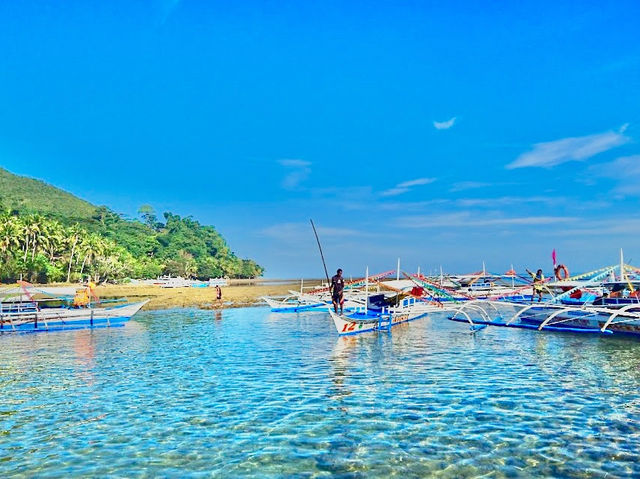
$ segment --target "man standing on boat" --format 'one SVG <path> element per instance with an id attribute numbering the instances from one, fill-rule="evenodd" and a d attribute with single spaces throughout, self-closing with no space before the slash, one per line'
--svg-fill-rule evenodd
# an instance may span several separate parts
<path id="1" fill-rule="evenodd" d="M 532 294 L 531 301 L 533 301 L 535 296 L 538 295 L 538 302 L 541 302 L 542 298 L 543 291 L 545 279 L 543 274 L 542 269 L 538 269 L 536 273 L 534 274 L 527 269 L 527 271 L 533 278 L 533 290 Z"/>
<path id="2" fill-rule="evenodd" d="M 335 313 L 338 314 L 338 305 L 340 309 L 340 314 L 343 314 L 343 310 L 344 298 L 343 294 L 344 286 L 344 280 L 342 276 L 342 269 L 338 269 L 336 274 L 331 279 L 331 284 L 332 300 L 334 308 Z"/>

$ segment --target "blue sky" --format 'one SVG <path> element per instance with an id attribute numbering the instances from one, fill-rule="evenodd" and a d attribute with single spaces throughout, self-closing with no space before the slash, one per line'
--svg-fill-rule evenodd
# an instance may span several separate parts
<path id="1" fill-rule="evenodd" d="M 400 256 L 406 269 L 474 271 L 486 260 L 489 271 L 549 267 L 551 249 L 574 271 L 615 263 L 621 246 L 634 264 L 640 263 L 638 198 L 640 194 L 640 5 L 636 2 L 330 2 L 225 2 L 188 0 L 25 2 L 0 3 L 0 166 L 57 185 L 88 200 L 132 216 L 144 202 L 217 226 L 239 256 L 254 258 L 266 267 L 268 277 L 319 276 L 322 270 L 308 218 L 315 219 L 331 271 L 341 265 L 349 276 L 393 267 Z"/>

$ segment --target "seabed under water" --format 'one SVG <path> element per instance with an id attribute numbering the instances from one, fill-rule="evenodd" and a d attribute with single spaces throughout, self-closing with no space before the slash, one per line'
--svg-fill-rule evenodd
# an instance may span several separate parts
<path id="1" fill-rule="evenodd" d="M 488 327 L 472 334 L 468 325 L 433 316 L 394 328 L 392 333 L 373 333 L 339 339 L 327 313 L 273 314 L 263 307 L 221 311 L 177 310 L 141 312 L 123 328 L 0 336 L 0 477 L 140 476 L 189 477 L 389 477 L 638 477 L 640 471 L 640 343 L 630 339 Z"/>

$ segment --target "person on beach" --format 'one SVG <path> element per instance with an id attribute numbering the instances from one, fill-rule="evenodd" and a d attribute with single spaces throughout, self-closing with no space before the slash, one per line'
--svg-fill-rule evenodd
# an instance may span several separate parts
<path id="1" fill-rule="evenodd" d="M 342 276 L 342 269 L 338 269 L 336 274 L 331 279 L 331 284 L 332 300 L 334 308 L 335 313 L 338 314 L 338 306 L 340 309 L 340 314 L 343 314 L 343 310 L 344 298 L 343 294 L 344 286 L 344 280 Z"/>
<path id="2" fill-rule="evenodd" d="M 541 302 L 542 298 L 543 291 L 545 279 L 543 274 L 542 269 L 538 269 L 535 274 L 528 270 L 527 271 L 533 278 L 533 290 L 532 294 L 531 301 L 533 301 L 535 296 L 538 295 L 538 302 Z"/>
<path id="3" fill-rule="evenodd" d="M 216 300 L 219 302 L 223 301 L 222 300 L 222 291 L 219 285 L 217 285 L 215 286 L 216 290 Z"/>

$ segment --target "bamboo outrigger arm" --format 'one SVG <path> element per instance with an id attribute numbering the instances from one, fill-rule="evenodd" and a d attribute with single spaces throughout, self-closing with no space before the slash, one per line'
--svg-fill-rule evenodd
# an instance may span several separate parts
<path id="1" fill-rule="evenodd" d="M 509 325 L 516 321 L 523 313 L 533 308 L 538 306 L 538 304 L 533 304 L 526 306 L 519 311 L 510 319 L 504 324 Z"/>
<path id="2" fill-rule="evenodd" d="M 630 304 L 621 308 L 613 313 L 605 323 L 601 329 L 602 332 L 604 332 L 608 326 L 612 323 L 615 318 L 625 313 L 631 308 L 637 308 L 638 306 L 634 304 Z M 632 320 L 635 320 L 640 319 L 640 315 L 636 315 Z"/>
<path id="3" fill-rule="evenodd" d="M 538 330 L 542 330 L 551 320 L 563 313 L 571 311 L 579 311 L 582 309 L 578 308 L 559 308 L 559 309 L 550 315 L 542 322 L 538 328 Z"/>
<path id="4" fill-rule="evenodd" d="M 483 307 L 475 304 L 467 303 L 463 305 L 458 309 L 454 311 L 456 311 L 453 317 L 457 316 L 458 312 L 464 315 L 472 325 L 474 324 L 467 312 L 466 313 L 465 309 L 470 309 L 474 311 L 478 311 L 482 317 L 486 321 L 490 323 L 491 319 L 488 314 Z"/>
<path id="5" fill-rule="evenodd" d="M 474 324 L 471 318 L 467 312 L 462 308 L 461 308 L 457 310 L 456 309 L 455 313 L 452 318 L 455 318 L 459 313 L 465 316 L 470 324 L 473 326 Z"/>

